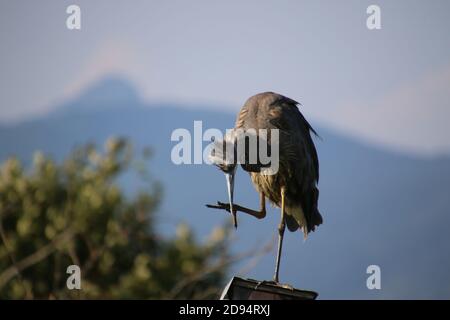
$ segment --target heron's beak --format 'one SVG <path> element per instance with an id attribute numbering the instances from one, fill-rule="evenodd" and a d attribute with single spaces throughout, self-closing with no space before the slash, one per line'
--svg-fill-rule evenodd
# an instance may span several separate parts
<path id="1" fill-rule="evenodd" d="M 233 169 L 232 173 L 225 173 L 226 178 L 227 182 L 228 195 L 229 197 L 230 211 L 233 216 L 233 219 L 234 227 L 237 228 L 237 221 L 236 212 L 234 212 L 233 205 L 234 182 L 235 171 Z"/>

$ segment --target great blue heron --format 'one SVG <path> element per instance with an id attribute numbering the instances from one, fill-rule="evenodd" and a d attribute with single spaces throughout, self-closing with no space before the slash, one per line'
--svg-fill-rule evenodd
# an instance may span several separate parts
<path id="1" fill-rule="evenodd" d="M 286 224 L 290 231 L 302 230 L 306 239 L 309 232 L 314 231 L 316 226 L 322 224 L 322 217 L 318 210 L 318 202 L 319 192 L 317 186 L 319 178 L 319 165 L 317 153 L 310 133 L 317 134 L 298 109 L 298 102 L 284 96 L 271 92 L 266 92 L 255 95 L 248 99 L 238 114 L 234 129 L 254 130 L 258 136 L 260 129 L 272 130 L 278 128 L 279 138 L 279 164 L 277 174 L 263 174 L 263 165 L 259 162 L 255 165 L 247 162 L 241 163 L 242 168 L 250 174 L 253 183 L 260 196 L 260 210 L 256 211 L 233 203 L 234 177 L 238 162 L 234 161 L 230 163 L 212 156 L 212 161 L 226 174 L 229 199 L 229 203 L 217 202 L 217 205 L 206 205 L 211 208 L 223 209 L 232 213 L 234 220 L 235 227 L 237 227 L 236 212 L 241 211 L 262 220 L 266 215 L 265 199 L 268 198 L 271 203 L 281 208 L 281 219 L 278 229 L 279 237 L 274 280 L 277 284 L 279 280 L 279 270 L 283 239 Z M 266 143 L 270 146 L 271 141 L 267 138 Z M 232 145 L 236 145 L 237 141 L 232 141 Z"/>

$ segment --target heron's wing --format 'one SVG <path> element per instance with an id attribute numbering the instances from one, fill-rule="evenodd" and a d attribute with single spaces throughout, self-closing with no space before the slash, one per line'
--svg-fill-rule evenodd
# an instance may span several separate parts
<path id="1" fill-rule="evenodd" d="M 283 161 L 288 161 L 285 166 L 288 176 L 286 183 L 291 197 L 300 201 L 300 208 L 293 206 L 290 209 L 297 222 L 302 228 L 306 236 L 308 232 L 313 231 L 316 225 L 322 224 L 322 218 L 317 208 L 318 196 L 319 192 L 317 188 L 317 184 L 319 179 L 319 163 L 316 149 L 311 136 L 311 132 L 317 135 L 315 131 L 303 116 L 297 106 L 298 103 L 288 98 L 281 96 L 272 103 L 269 109 L 269 113 L 271 116 L 270 123 L 280 130 L 280 166 Z M 306 218 L 306 224 L 303 222 L 302 217 Z"/>
<path id="2" fill-rule="evenodd" d="M 300 103 L 278 94 L 278 98 L 273 101 L 269 107 L 269 121 L 274 127 L 279 129 L 281 133 L 280 138 L 280 147 L 285 150 L 291 160 L 296 161 L 299 168 L 297 174 L 301 175 L 300 179 L 303 180 L 308 176 L 317 183 L 319 179 L 319 163 L 316 149 L 311 136 L 311 132 L 317 136 L 317 133 L 303 116 L 297 106 Z M 302 181 L 304 184 L 306 181 Z"/>

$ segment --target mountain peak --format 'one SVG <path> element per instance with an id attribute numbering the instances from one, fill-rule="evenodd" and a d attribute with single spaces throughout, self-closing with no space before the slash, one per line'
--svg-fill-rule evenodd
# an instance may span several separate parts
<path id="1" fill-rule="evenodd" d="M 85 89 L 75 99 L 68 103 L 68 108 L 72 109 L 73 106 L 76 106 L 77 110 L 95 110 L 111 108 L 124 107 L 131 104 L 135 105 L 140 103 L 140 98 L 136 88 L 132 82 L 120 76 L 115 75 L 111 75 L 102 78 Z"/>

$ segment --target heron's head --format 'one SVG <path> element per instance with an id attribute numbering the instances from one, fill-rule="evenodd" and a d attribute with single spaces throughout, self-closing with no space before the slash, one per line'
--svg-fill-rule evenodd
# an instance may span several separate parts
<path id="1" fill-rule="evenodd" d="M 227 186 L 228 196 L 230 207 L 230 211 L 233 216 L 233 222 L 235 227 L 237 227 L 237 223 L 236 214 L 233 209 L 234 185 L 236 169 L 237 169 L 236 152 L 236 143 L 234 138 L 230 134 L 223 139 L 224 140 L 218 141 L 214 141 L 212 150 L 209 156 L 209 160 L 216 166 L 225 174 Z"/>

